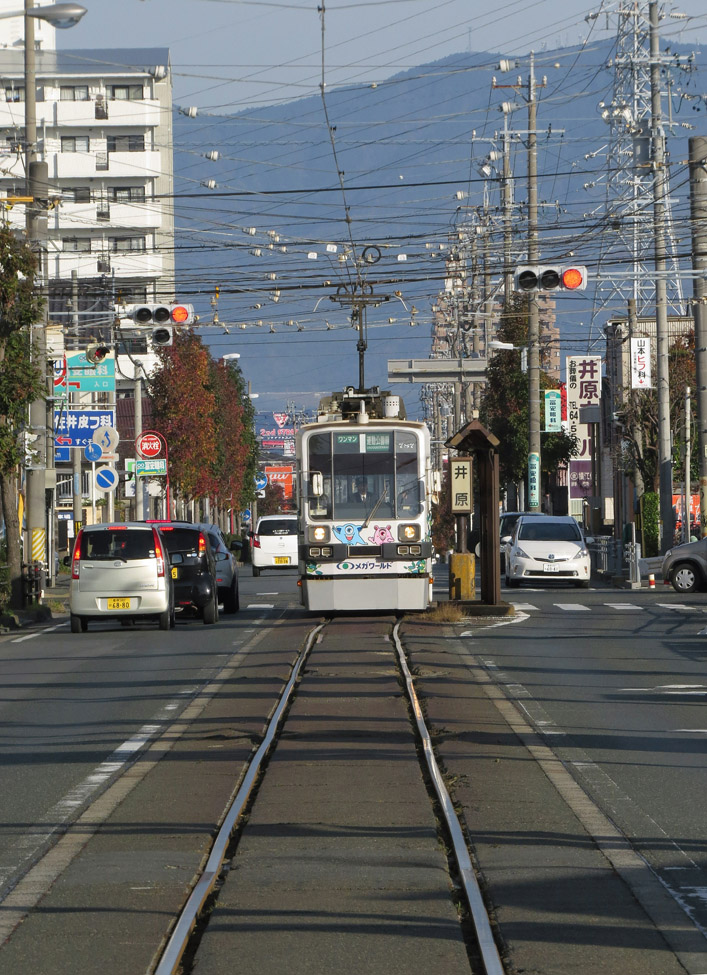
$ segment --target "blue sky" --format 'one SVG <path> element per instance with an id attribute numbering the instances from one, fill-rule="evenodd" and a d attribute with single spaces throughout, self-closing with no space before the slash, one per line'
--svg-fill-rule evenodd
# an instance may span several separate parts
<path id="1" fill-rule="evenodd" d="M 322 23 L 317 0 L 286 2 L 248 0 L 82 0 L 89 11 L 77 28 L 57 33 L 60 47 L 118 47 L 167 46 L 172 54 L 175 103 L 223 112 L 286 100 L 318 91 L 322 70 Z M 324 15 L 324 44 L 325 80 L 328 85 L 355 82 L 373 83 L 404 69 L 462 51 L 498 51 L 509 56 L 579 43 L 593 30 L 594 36 L 606 36 L 605 16 L 588 23 L 584 17 L 600 8 L 577 0 L 510 0 L 362 0 L 327 0 Z M 687 19 L 665 18 L 662 35 L 687 42 L 707 41 L 707 13 L 703 0 L 687 0 L 678 8 Z"/>

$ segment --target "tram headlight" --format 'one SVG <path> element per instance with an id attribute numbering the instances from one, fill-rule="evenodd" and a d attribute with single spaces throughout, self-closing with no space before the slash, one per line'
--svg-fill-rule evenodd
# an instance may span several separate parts
<path id="1" fill-rule="evenodd" d="M 398 541 L 403 542 L 412 542 L 420 540 L 420 526 L 417 524 L 402 524 L 398 526 Z"/>
<path id="2" fill-rule="evenodd" d="M 310 543 L 325 544 L 330 541 L 330 531 L 327 525 L 317 525 L 315 526 L 310 526 L 309 531 L 309 536 L 308 540 Z"/>

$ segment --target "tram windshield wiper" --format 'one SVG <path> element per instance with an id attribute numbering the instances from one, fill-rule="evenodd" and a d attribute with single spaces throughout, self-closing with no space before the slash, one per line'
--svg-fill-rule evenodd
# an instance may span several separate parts
<path id="1" fill-rule="evenodd" d="M 383 501 L 387 497 L 388 485 L 385 485 L 383 490 L 370 513 L 369 513 L 361 526 L 361 530 L 367 527 L 370 521 L 373 517 Z"/>

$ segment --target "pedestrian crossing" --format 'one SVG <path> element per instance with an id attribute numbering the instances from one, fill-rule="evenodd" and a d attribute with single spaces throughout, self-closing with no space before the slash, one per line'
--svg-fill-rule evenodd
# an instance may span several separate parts
<path id="1" fill-rule="evenodd" d="M 617 612 L 643 612 L 648 608 L 657 607 L 678 613 L 693 613 L 703 611 L 697 606 L 680 603 L 655 603 L 651 602 L 643 605 L 627 602 L 612 601 L 590 606 L 583 603 L 553 603 L 552 606 L 564 612 L 588 612 L 605 607 Z M 543 611 L 547 607 L 540 607 L 532 603 L 509 601 L 517 612 L 531 613 Z"/>

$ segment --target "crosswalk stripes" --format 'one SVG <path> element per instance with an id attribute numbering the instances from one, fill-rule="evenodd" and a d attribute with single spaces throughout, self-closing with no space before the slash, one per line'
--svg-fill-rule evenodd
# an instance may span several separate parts
<path id="1" fill-rule="evenodd" d="M 641 606 L 633 603 L 615 602 L 604 602 L 602 605 L 617 612 L 628 611 L 643 611 L 652 606 L 656 606 L 678 612 L 697 612 L 699 607 L 680 603 L 658 603 Z M 591 611 L 593 607 L 578 603 L 553 603 L 552 605 L 564 612 Z M 536 612 L 540 611 L 539 607 L 531 603 L 509 601 L 515 610 L 521 612 Z"/>

